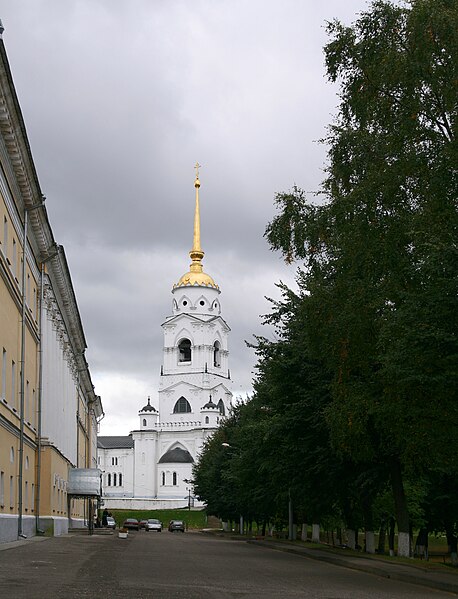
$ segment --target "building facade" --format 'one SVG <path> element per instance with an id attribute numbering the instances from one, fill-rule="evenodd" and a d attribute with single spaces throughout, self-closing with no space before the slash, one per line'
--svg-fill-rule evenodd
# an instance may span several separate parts
<path id="1" fill-rule="evenodd" d="M 197 173 L 195 181 L 195 208 L 193 248 L 190 252 L 191 264 L 189 269 L 172 288 L 172 312 L 162 325 L 164 342 L 160 381 L 156 405 L 152 405 L 150 399 L 138 413 L 140 426 L 125 437 L 99 437 L 99 466 L 103 473 L 103 495 L 106 506 L 114 508 L 151 508 L 180 507 L 192 500 L 192 467 L 205 441 L 216 429 L 231 407 L 232 398 L 228 343 L 229 327 L 222 316 L 219 287 L 211 277 L 203 271 L 202 260 L 204 256 L 200 243 L 200 208 L 199 197 L 200 181 Z"/>
<path id="2" fill-rule="evenodd" d="M 83 525 L 88 521 L 89 501 L 67 495 L 69 470 L 76 468 L 97 468 L 97 421 L 103 415 L 100 397 L 95 395 L 88 366 L 84 356 L 86 342 L 64 250 L 54 239 L 32 157 L 24 123 L 1 34 L 3 30 L 0 23 L 0 345 L 1 359 L 0 382 L 0 543 L 44 532 L 60 535 L 73 525 Z"/>

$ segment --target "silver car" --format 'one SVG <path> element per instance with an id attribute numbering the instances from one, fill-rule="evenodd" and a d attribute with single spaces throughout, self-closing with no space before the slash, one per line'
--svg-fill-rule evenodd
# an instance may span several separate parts
<path id="1" fill-rule="evenodd" d="M 162 530 L 162 523 L 157 519 L 147 519 L 145 527 L 146 531 L 154 531 L 161 532 Z"/>

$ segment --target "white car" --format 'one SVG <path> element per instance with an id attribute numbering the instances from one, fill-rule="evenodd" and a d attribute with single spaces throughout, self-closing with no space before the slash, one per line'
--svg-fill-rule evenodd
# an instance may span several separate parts
<path id="1" fill-rule="evenodd" d="M 145 526 L 146 531 L 154 531 L 161 532 L 162 530 L 162 524 L 159 520 L 155 519 L 148 519 Z"/>
<path id="2" fill-rule="evenodd" d="M 115 529 L 116 527 L 116 522 L 114 518 L 110 516 L 108 516 L 107 519 L 107 527 Z"/>

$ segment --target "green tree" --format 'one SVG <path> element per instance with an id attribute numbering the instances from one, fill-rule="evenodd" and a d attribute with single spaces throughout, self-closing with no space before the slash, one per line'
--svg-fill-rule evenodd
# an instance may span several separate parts
<path id="1" fill-rule="evenodd" d="M 382 460 L 389 465 L 399 532 L 409 534 L 409 517 L 403 477 L 428 469 L 456 470 L 457 381 L 456 300 L 458 155 L 456 143 L 457 99 L 458 6 L 455 0 L 416 0 L 403 7 L 377 0 L 350 28 L 334 21 L 327 28 L 331 39 L 325 49 L 328 78 L 340 84 L 341 100 L 336 121 L 328 128 L 329 162 L 323 188 L 327 203 L 319 206 L 309 204 L 300 189 L 275 197 L 280 213 L 265 231 L 273 249 L 282 250 L 286 260 L 305 260 L 298 279 L 302 291 L 309 296 L 309 330 L 316 356 L 323 360 L 332 376 L 332 401 L 326 412 L 334 446 L 355 461 L 366 462 Z M 406 542 L 400 552 L 409 551 Z"/>

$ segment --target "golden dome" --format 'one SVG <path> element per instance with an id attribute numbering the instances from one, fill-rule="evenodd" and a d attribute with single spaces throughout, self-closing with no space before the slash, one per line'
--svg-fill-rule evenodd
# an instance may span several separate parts
<path id="1" fill-rule="evenodd" d="M 214 281 L 212 277 L 202 271 L 203 272 L 193 272 L 189 271 L 182 276 L 178 282 L 174 286 L 174 288 L 185 286 L 194 286 L 192 285 L 202 286 L 213 287 L 211 288 L 219 289 L 218 285 Z"/>
<path id="2" fill-rule="evenodd" d="M 194 184 L 196 191 L 196 198 L 194 222 L 193 249 L 188 253 L 192 261 L 190 267 L 190 271 L 184 274 L 173 288 L 185 286 L 204 286 L 219 289 L 218 285 L 214 281 L 211 276 L 203 272 L 202 260 L 205 255 L 200 245 L 200 217 L 199 194 L 200 183 L 198 169 L 200 165 L 196 162 L 196 178 Z"/>

